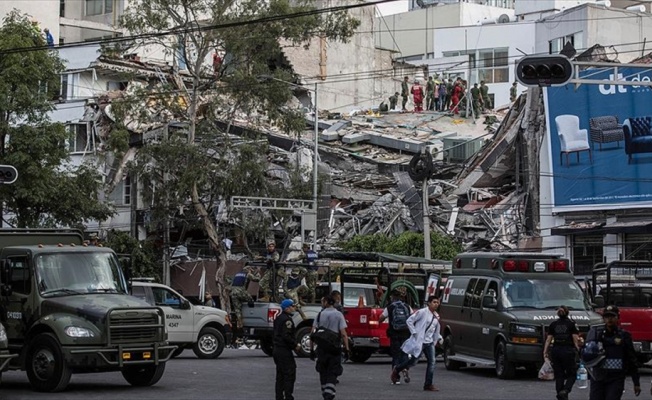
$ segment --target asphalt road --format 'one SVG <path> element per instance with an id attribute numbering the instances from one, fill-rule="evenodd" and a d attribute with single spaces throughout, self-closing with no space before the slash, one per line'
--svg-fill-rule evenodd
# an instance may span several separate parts
<path id="1" fill-rule="evenodd" d="M 74 375 L 66 392 L 52 394 L 33 392 L 24 372 L 4 372 L 0 392 L 0 399 L 85 399 L 154 399 L 158 400 L 169 399 L 250 399 L 265 400 L 274 398 L 274 386 L 275 372 L 273 360 L 258 350 L 239 350 L 227 349 L 218 360 L 198 360 L 191 351 L 186 351 L 178 358 L 168 363 L 165 374 L 157 385 L 147 388 L 133 388 L 126 383 L 120 373 L 88 374 Z M 337 390 L 337 399 L 361 400 L 398 399 L 498 400 L 555 399 L 554 383 L 541 381 L 523 371 L 519 372 L 516 380 L 505 381 L 495 378 L 492 369 L 469 368 L 455 372 L 446 370 L 439 358 L 435 373 L 435 384 L 440 388 L 439 392 L 422 392 L 425 363 L 421 363 L 412 370 L 412 380 L 411 384 L 393 385 L 389 382 L 390 360 L 387 356 L 377 356 L 362 364 L 346 363 Z M 297 359 L 297 381 L 295 387 L 295 399 L 300 400 L 321 400 L 318 378 L 313 362 L 308 359 Z M 649 373 L 644 373 L 642 378 L 643 394 L 638 398 L 634 396 L 631 380 L 627 381 L 623 400 L 650 398 L 650 383 Z M 574 400 L 588 400 L 588 390 L 574 389 L 570 398 Z"/>

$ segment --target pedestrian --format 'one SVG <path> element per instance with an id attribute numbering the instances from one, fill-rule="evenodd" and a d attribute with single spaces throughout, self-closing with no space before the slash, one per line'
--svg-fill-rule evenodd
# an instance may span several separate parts
<path id="1" fill-rule="evenodd" d="M 330 400 L 335 399 L 337 379 L 343 372 L 341 347 L 336 349 L 329 349 L 324 346 L 317 346 L 316 352 L 312 340 L 310 356 L 311 360 L 316 360 L 316 370 L 319 374 L 320 378 L 321 392 L 324 400 Z M 332 332 L 339 334 L 346 356 L 350 353 L 348 338 L 346 330 L 347 324 L 343 314 L 334 308 L 335 300 L 330 294 L 322 298 L 322 304 L 323 308 L 316 318 L 313 324 L 313 333 L 319 328 L 323 328 Z"/>
<path id="2" fill-rule="evenodd" d="M 429 296 L 426 306 L 413 314 L 407 319 L 407 324 L 411 333 L 411 337 L 402 345 L 402 350 L 406 355 L 403 362 L 396 366 L 393 371 L 392 382 L 396 383 L 399 379 L 401 372 L 404 372 L 405 382 L 409 383 L 410 380 L 408 370 L 417 364 L 422 353 L 426 356 L 427 364 L 423 389 L 425 391 L 439 391 L 439 388 L 433 385 L 433 381 L 435 366 L 435 344 L 441 340 L 439 317 L 437 310 L 439 306 L 439 299 L 435 296 Z"/>
<path id="3" fill-rule="evenodd" d="M 268 242 L 266 252 L 263 257 L 267 265 L 266 269 L 259 282 L 261 290 L 263 294 L 262 301 L 274 301 L 277 299 L 278 289 L 280 285 L 285 278 L 285 271 L 277 264 L 280 260 L 280 256 L 276 249 L 276 242 L 272 240 Z"/>
<path id="4" fill-rule="evenodd" d="M 216 307 L 215 301 L 214 300 L 210 291 L 206 291 L 204 297 L 203 305 L 209 307 Z"/>
<path id="5" fill-rule="evenodd" d="M 394 95 L 389 97 L 390 106 L 389 109 L 391 110 L 395 110 L 397 106 L 399 94 L 399 92 L 395 92 L 395 94 Z"/>
<path id="6" fill-rule="evenodd" d="M 334 299 L 335 303 L 333 304 L 334 308 L 341 312 L 343 312 L 343 307 L 341 301 L 341 292 L 337 290 L 333 290 L 330 294 L 330 296 Z"/>
<path id="7" fill-rule="evenodd" d="M 44 28 L 44 30 L 43 30 L 46 40 L 47 46 L 50 48 L 54 48 L 55 44 L 54 43 L 54 39 L 48 28 Z"/>
<path id="8" fill-rule="evenodd" d="M 408 83 L 409 77 L 405 76 L 403 81 L 401 85 L 402 108 L 402 111 L 405 112 L 407 111 L 406 104 L 407 104 L 409 92 L 408 91 Z"/>
<path id="9" fill-rule="evenodd" d="M 482 103 L 484 110 L 490 110 L 493 108 L 491 102 L 488 91 L 490 91 L 488 87 L 485 83 L 485 81 L 481 81 L 480 90 L 482 101 Z"/>
<path id="10" fill-rule="evenodd" d="M 549 326 L 543 352 L 544 360 L 550 360 L 553 367 L 557 396 L 557 400 L 567 400 L 576 379 L 577 369 L 576 359 L 577 353 L 581 347 L 581 340 L 579 336 L 579 331 L 574 321 L 569 318 L 569 310 L 566 306 L 562 305 L 557 310 L 558 319 L 552 322 Z"/>
<path id="11" fill-rule="evenodd" d="M 605 325 L 593 326 L 587 335 L 586 343 L 583 349 L 581 358 L 590 373 L 590 400 L 621 400 L 624 389 L 626 376 L 631 375 L 634 386 L 634 392 L 637 397 L 641 391 L 636 354 L 634 348 L 632 338 L 630 333 L 618 327 L 619 319 L 619 308 L 614 305 L 609 305 L 604 310 L 602 314 Z"/>
<path id="12" fill-rule="evenodd" d="M 435 88 L 435 84 L 431 75 L 428 79 L 426 86 L 426 110 L 431 110 L 431 107 L 434 107 L 434 101 L 433 103 Z"/>
<path id="13" fill-rule="evenodd" d="M 439 86 L 439 101 L 437 104 L 437 111 L 444 111 L 447 98 L 447 86 L 445 78 Z"/>
<path id="14" fill-rule="evenodd" d="M 282 313 L 274 320 L 273 329 L 273 357 L 276 368 L 276 382 L 275 386 L 276 400 L 294 400 L 293 393 L 296 376 L 296 363 L 294 358 L 293 351 L 299 351 L 300 346 L 296 341 L 296 331 L 292 316 L 295 310 L 295 305 L 292 300 L 286 299 L 281 302 Z"/>
<path id="15" fill-rule="evenodd" d="M 517 82 L 513 82 L 512 86 L 510 89 L 510 101 L 513 102 L 516 100 L 517 94 Z"/>
<path id="16" fill-rule="evenodd" d="M 386 318 L 389 322 L 387 332 L 390 342 L 390 354 L 392 358 L 392 370 L 391 379 L 394 384 L 400 383 L 394 379 L 394 368 L 405 360 L 405 354 L 401 351 L 401 347 L 405 341 L 411 336 L 407 321 L 411 313 L 410 307 L 402 301 L 403 295 L 399 288 L 390 293 L 391 302 L 383 311 L 379 319 L 379 323 L 383 323 Z M 404 290 L 406 287 L 399 287 Z"/>
<path id="17" fill-rule="evenodd" d="M 236 273 L 234 276 L 230 286 L 230 297 L 232 309 L 236 316 L 236 325 L 240 330 L 243 325 L 243 319 L 242 308 L 243 304 L 247 304 L 253 307 L 254 299 L 248 291 L 249 282 L 257 282 L 261 280 L 259 276 L 255 274 L 252 266 L 248 265 L 243 268 L 243 270 Z"/>
<path id="18" fill-rule="evenodd" d="M 413 99 L 415 107 L 414 112 L 418 113 L 423 111 L 423 105 L 424 93 L 423 89 L 420 85 L 419 81 L 415 80 L 414 84 L 411 89 L 411 94 L 413 95 Z"/>

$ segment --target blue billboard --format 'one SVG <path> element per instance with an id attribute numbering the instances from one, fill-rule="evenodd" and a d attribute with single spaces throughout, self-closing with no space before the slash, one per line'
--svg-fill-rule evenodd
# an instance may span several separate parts
<path id="1" fill-rule="evenodd" d="M 638 85 L 582 84 L 577 89 L 573 83 L 565 86 L 545 88 L 544 93 L 551 179 L 553 211 L 562 211 L 640 207 L 645 203 L 652 204 L 652 88 Z M 624 68 L 617 71 L 619 80 L 648 82 L 652 81 L 652 69 Z M 583 71 L 583 78 L 599 80 L 614 80 L 613 68 Z M 546 174 L 544 167 L 541 174 Z"/>

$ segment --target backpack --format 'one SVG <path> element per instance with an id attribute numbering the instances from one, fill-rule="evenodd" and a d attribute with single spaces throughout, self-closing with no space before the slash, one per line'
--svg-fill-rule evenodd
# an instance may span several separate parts
<path id="1" fill-rule="evenodd" d="M 320 320 L 321 312 L 319 312 L 317 318 L 317 324 L 318 328 L 312 333 L 310 337 L 313 342 L 319 347 L 327 353 L 335 355 L 341 353 L 341 338 L 339 333 L 330 330 L 320 325 Z"/>
<path id="2" fill-rule="evenodd" d="M 407 323 L 407 320 L 410 315 L 410 311 L 406 304 L 401 301 L 397 301 L 392 303 L 391 316 L 390 323 L 392 330 L 399 332 L 409 330 Z"/>

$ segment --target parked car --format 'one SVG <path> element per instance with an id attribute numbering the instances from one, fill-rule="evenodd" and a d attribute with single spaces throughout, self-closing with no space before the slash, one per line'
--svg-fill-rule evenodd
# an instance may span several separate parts
<path id="1" fill-rule="evenodd" d="M 226 312 L 217 308 L 191 304 L 186 298 L 168 286 L 145 280 L 133 279 L 131 283 L 131 295 L 140 298 L 152 305 L 161 307 L 165 313 L 166 328 L 169 342 L 179 347 L 172 356 L 178 356 L 185 349 L 191 348 L 197 357 L 203 359 L 214 359 L 220 356 L 224 349 L 226 343 L 230 343 L 232 334 L 230 320 Z"/>

